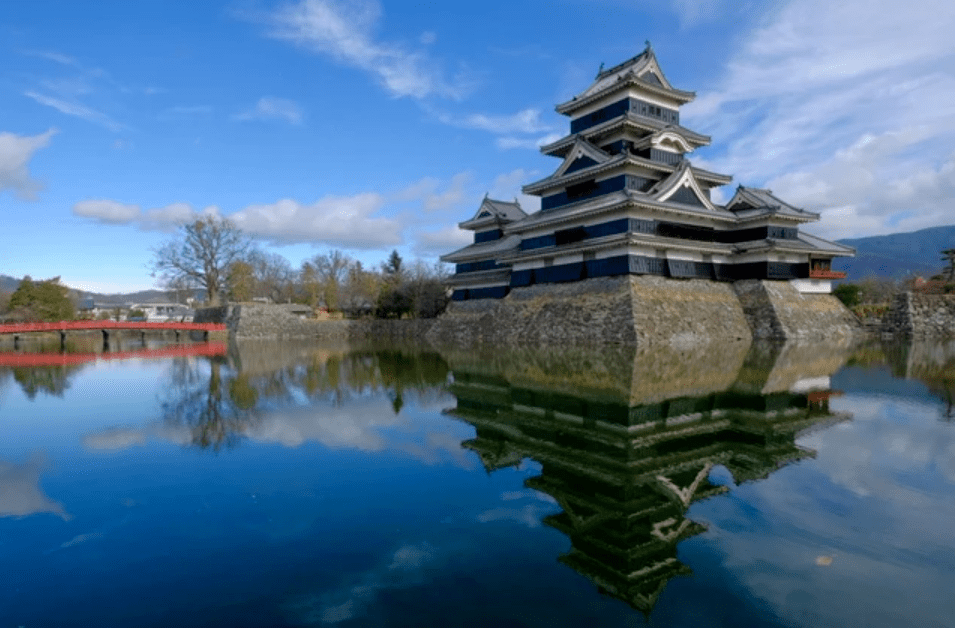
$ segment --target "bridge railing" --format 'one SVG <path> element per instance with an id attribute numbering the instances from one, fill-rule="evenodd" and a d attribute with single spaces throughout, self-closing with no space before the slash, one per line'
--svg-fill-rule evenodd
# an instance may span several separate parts
<path id="1" fill-rule="evenodd" d="M 134 330 L 214 331 L 226 331 L 226 325 L 219 323 L 165 322 L 146 322 L 124 321 L 96 320 L 92 321 L 71 321 L 0 324 L 0 334 L 54 331 L 65 331 Z"/>

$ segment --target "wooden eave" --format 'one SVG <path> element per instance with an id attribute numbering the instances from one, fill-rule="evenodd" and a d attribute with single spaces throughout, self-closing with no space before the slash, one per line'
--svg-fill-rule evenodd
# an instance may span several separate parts
<path id="1" fill-rule="evenodd" d="M 467 230 L 476 231 L 485 227 L 493 227 L 500 226 L 503 222 L 500 217 L 494 215 L 486 217 L 483 217 L 479 219 L 471 219 L 457 223 L 460 229 Z"/>
<path id="2" fill-rule="evenodd" d="M 797 213 L 785 210 L 781 208 L 761 208 L 757 210 L 747 210 L 754 213 L 741 216 L 741 212 L 727 211 L 735 216 L 740 224 L 744 224 L 764 221 L 768 224 L 777 219 L 787 222 L 796 223 L 805 223 L 818 221 L 821 215 L 811 212 L 805 212 Z"/>
<path id="3" fill-rule="evenodd" d="M 711 142 L 711 138 L 693 131 L 682 126 L 668 123 L 632 112 L 628 112 L 617 117 L 574 134 L 569 135 L 550 144 L 539 147 L 542 154 L 563 156 L 563 152 L 570 149 L 579 135 L 594 144 L 596 138 L 614 133 L 620 127 L 629 127 L 642 132 L 654 133 L 665 130 L 670 130 L 684 138 L 688 143 L 696 147 L 708 146 Z"/>
<path id="4" fill-rule="evenodd" d="M 633 232 L 625 232 L 565 245 L 532 249 L 525 251 L 518 250 L 497 259 L 505 263 L 510 264 L 559 256 L 616 248 L 629 245 L 640 245 L 653 248 L 662 248 L 692 252 L 730 255 L 734 253 L 733 245 L 724 243 L 700 242 Z"/>
<path id="5" fill-rule="evenodd" d="M 465 273 L 457 273 L 450 276 L 446 279 L 446 284 L 455 287 L 478 284 L 491 283 L 503 281 L 507 283 L 510 277 L 511 269 L 507 268 Z"/>
<path id="6" fill-rule="evenodd" d="M 555 111 L 564 115 L 570 115 L 575 111 L 594 102 L 602 99 L 618 91 L 634 86 L 656 95 L 671 99 L 683 104 L 693 101 L 696 97 L 696 92 L 687 91 L 656 85 L 643 80 L 632 73 L 628 73 L 610 85 L 587 96 L 576 96 L 569 100 L 556 106 Z"/>
<path id="7" fill-rule="evenodd" d="M 703 208 L 698 209 L 691 206 L 668 202 L 655 201 L 645 194 L 629 190 L 614 193 L 601 199 L 604 203 L 587 206 L 596 199 L 588 199 L 565 205 L 558 209 L 538 212 L 521 221 L 507 226 L 505 230 L 506 234 L 515 235 L 543 227 L 552 227 L 568 223 L 579 223 L 583 219 L 629 207 L 636 207 L 653 212 L 661 213 L 671 218 L 689 217 L 710 220 L 729 225 L 734 225 L 739 223 L 733 213 L 722 210 L 715 211 Z"/>
<path id="8" fill-rule="evenodd" d="M 579 181 L 583 181 L 619 167 L 637 166 L 670 175 L 682 166 L 664 163 L 627 153 L 619 153 L 606 162 L 584 168 L 567 175 L 554 175 L 522 187 L 522 193 L 543 196 L 550 190 L 561 188 Z M 704 170 L 691 166 L 692 175 L 702 182 L 712 184 L 711 187 L 728 184 L 732 181 L 732 177 Z"/>
<path id="9" fill-rule="evenodd" d="M 508 240 L 509 236 L 507 235 L 500 239 L 481 243 L 473 243 L 466 246 L 453 252 L 440 256 L 439 260 L 450 263 L 458 263 L 470 261 L 479 261 L 492 259 L 496 259 L 501 253 L 518 246 L 519 240 L 515 238 Z"/>

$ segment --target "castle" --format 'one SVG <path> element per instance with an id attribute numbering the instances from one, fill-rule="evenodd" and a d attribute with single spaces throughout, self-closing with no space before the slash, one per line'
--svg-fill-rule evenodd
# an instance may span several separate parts
<path id="1" fill-rule="evenodd" d="M 694 93 L 677 89 L 668 82 L 649 43 L 640 55 L 599 73 L 590 87 L 555 109 L 570 118 L 570 134 L 540 149 L 543 153 L 563 160 L 552 175 L 523 187 L 523 193 L 541 197 L 541 210 L 528 214 L 517 203 L 485 198 L 474 216 L 458 225 L 475 233 L 473 243 L 440 259 L 457 267 L 451 281 L 454 301 L 503 298 L 516 288 L 542 284 L 573 282 L 591 278 L 638 275 L 733 282 L 744 280 L 785 280 L 801 294 L 829 294 L 832 280 L 846 276 L 830 269 L 833 257 L 854 255 L 854 249 L 801 232 L 799 225 L 819 220 L 821 215 L 792 206 L 766 190 L 741 186 L 724 206 L 712 201 L 711 189 L 731 183 L 732 177 L 693 166 L 687 156 L 695 149 L 709 144 L 711 139 L 680 125 L 680 107 L 696 98 Z"/>

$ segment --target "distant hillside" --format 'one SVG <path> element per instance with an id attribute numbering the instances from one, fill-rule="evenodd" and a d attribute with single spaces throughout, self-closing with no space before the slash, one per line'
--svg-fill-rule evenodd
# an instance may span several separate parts
<path id="1" fill-rule="evenodd" d="M 184 292 L 180 293 L 158 290 L 148 290 L 129 293 L 106 294 L 87 292 L 70 288 L 80 299 L 92 298 L 97 305 L 118 305 L 134 303 L 165 302 L 173 302 L 182 301 L 183 297 L 188 295 Z M 0 275 L 0 291 L 11 293 L 17 289 L 21 280 L 7 275 Z M 200 299 L 204 298 L 204 290 L 197 290 L 194 298 Z"/>
<path id="2" fill-rule="evenodd" d="M 847 272 L 849 281 L 856 281 L 868 276 L 872 276 L 902 279 L 909 275 L 917 275 L 927 278 L 941 271 L 944 265 L 940 253 L 944 249 L 953 248 L 956 230 L 953 226 L 939 226 L 912 232 L 839 240 L 843 244 L 854 247 L 857 251 L 856 257 L 851 259 L 841 258 L 834 260 L 832 269 Z"/>

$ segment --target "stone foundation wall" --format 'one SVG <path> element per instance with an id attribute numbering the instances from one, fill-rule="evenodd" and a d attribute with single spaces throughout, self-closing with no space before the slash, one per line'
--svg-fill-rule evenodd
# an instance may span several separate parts
<path id="1" fill-rule="evenodd" d="M 537 345 L 643 345 L 663 344 L 675 347 L 754 339 L 795 340 L 815 339 L 844 340 L 862 332 L 862 325 L 833 295 L 800 293 L 787 281 L 744 281 L 733 284 L 703 280 L 680 280 L 649 276 L 601 277 L 563 284 L 540 284 L 512 290 L 505 298 L 453 302 L 439 319 L 401 320 L 348 320 L 320 321 L 297 318 L 280 305 L 242 304 L 197 310 L 196 321 L 225 323 L 236 338 L 308 338 L 329 341 L 413 341 L 425 339 L 435 344 L 469 345 L 480 344 Z"/>
<path id="2" fill-rule="evenodd" d="M 745 280 L 734 283 L 734 288 L 749 322 L 755 339 L 794 340 L 816 340 L 820 339 L 844 341 L 863 334 L 864 329 L 858 319 L 833 294 L 820 294 L 800 293 L 789 281 Z"/>
<path id="3" fill-rule="evenodd" d="M 591 279 L 565 284 L 541 284 L 512 290 L 508 296 L 499 300 L 487 299 L 452 303 L 426 337 L 434 343 L 469 344 L 503 343 L 510 344 L 569 345 L 603 344 L 643 345 L 653 343 L 677 345 L 714 341 L 749 339 L 751 333 L 742 309 L 730 285 L 702 280 L 672 280 L 650 276 L 630 276 Z"/>
<path id="4" fill-rule="evenodd" d="M 954 336 L 954 295 L 939 295 L 905 292 L 896 295 L 888 312 L 884 315 L 881 331 L 886 334 L 916 337 L 945 338 Z"/>

